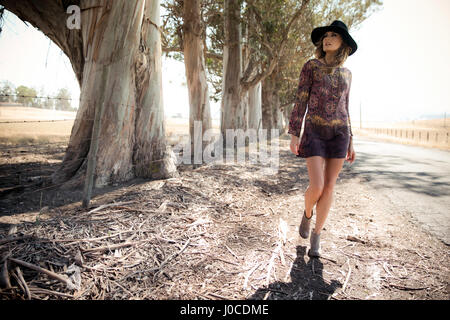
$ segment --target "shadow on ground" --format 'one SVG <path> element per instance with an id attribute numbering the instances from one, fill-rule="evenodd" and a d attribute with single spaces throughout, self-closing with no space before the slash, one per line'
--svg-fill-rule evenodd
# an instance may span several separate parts
<path id="1" fill-rule="evenodd" d="M 335 280 L 328 284 L 323 278 L 323 264 L 321 260 L 316 258 L 309 258 L 306 254 L 306 246 L 297 246 L 296 251 L 297 256 L 290 270 L 291 282 L 285 282 L 279 281 L 271 283 L 266 287 L 259 288 L 248 300 L 261 300 L 265 299 L 270 300 L 327 300 L 338 288 L 343 287 L 341 283 Z"/>

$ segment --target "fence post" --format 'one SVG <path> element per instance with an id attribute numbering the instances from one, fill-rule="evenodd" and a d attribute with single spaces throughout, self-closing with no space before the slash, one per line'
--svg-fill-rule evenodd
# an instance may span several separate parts
<path id="1" fill-rule="evenodd" d="M 83 197 L 82 205 L 84 208 L 88 208 L 91 199 L 93 186 L 97 155 L 99 139 L 101 128 L 101 119 L 103 115 L 105 102 L 105 88 L 108 77 L 109 72 L 109 68 L 104 67 L 102 73 L 101 79 L 100 100 L 100 104 L 98 108 L 95 108 L 95 114 L 90 146 L 88 158 L 87 168 L 86 175 Z"/>

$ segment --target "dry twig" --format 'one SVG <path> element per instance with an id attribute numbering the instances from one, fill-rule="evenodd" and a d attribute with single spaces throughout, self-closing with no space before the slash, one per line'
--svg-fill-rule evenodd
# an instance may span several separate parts
<path id="1" fill-rule="evenodd" d="M 61 282 L 65 284 L 68 288 L 72 288 L 74 286 L 73 285 L 67 277 L 59 275 L 53 272 L 35 265 L 13 258 L 9 257 L 8 259 L 13 262 L 28 268 L 45 274 L 52 278 Z"/>
<path id="2" fill-rule="evenodd" d="M 351 274 L 351 269 L 352 271 L 349 260 L 347 258 L 347 263 L 349 268 L 347 274 L 347 275 L 342 288 L 342 292 L 344 293 L 348 282 Z"/>

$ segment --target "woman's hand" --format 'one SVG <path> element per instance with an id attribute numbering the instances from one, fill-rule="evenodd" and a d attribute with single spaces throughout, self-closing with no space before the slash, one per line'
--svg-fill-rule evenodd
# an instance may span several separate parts
<path id="1" fill-rule="evenodd" d="M 356 154 L 354 150 L 353 145 L 352 138 L 350 138 L 350 142 L 349 147 L 347 153 L 346 161 L 347 161 L 351 164 L 355 161 L 356 157 Z"/>
<path id="2" fill-rule="evenodd" d="M 292 135 L 291 134 L 291 138 L 290 149 L 293 154 L 298 155 L 298 152 L 300 140 L 299 137 Z"/>

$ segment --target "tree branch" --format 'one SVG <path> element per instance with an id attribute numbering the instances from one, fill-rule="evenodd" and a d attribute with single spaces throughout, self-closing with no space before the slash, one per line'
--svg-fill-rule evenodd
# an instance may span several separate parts
<path id="1" fill-rule="evenodd" d="M 69 58 L 80 85 L 81 86 L 82 75 L 83 71 L 84 63 L 83 46 L 81 30 L 71 30 L 67 28 L 66 23 L 68 16 L 64 7 L 61 1 L 47 0 L 40 0 L 38 7 L 36 1 L 30 0 L 0 0 L 0 4 L 7 10 L 13 13 L 26 24 L 25 20 L 41 31 L 55 43 Z M 80 0 L 76 1 L 72 1 L 72 4 L 80 5 Z"/>
<path id="2" fill-rule="evenodd" d="M 270 57 L 268 65 L 262 72 L 257 73 L 253 79 L 246 81 L 242 81 L 245 79 L 241 79 L 241 84 L 244 90 L 247 90 L 265 79 L 272 74 L 279 62 L 279 61 L 283 54 L 284 48 L 285 48 L 290 31 L 294 23 L 301 17 L 303 13 L 310 1 L 311 0 L 303 0 L 301 6 L 295 13 L 290 20 L 285 30 L 284 30 L 282 39 L 278 46 L 275 46 L 279 49 Z M 254 7 L 253 0 L 247 0 L 247 1 L 251 7 Z M 255 12 L 257 15 L 257 11 L 255 8 Z M 262 21 L 261 17 L 258 18 Z"/>

